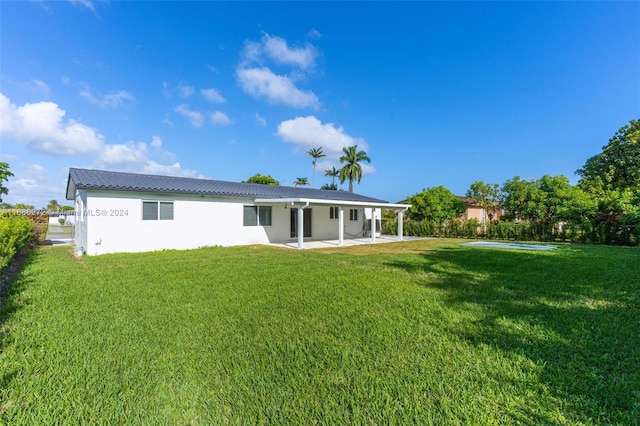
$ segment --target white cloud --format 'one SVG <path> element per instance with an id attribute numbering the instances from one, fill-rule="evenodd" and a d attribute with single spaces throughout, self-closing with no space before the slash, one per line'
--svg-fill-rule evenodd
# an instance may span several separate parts
<path id="1" fill-rule="evenodd" d="M 51 102 L 26 103 L 22 106 L 17 106 L 11 103 L 7 97 L 0 93 L 0 135 L 12 137 L 32 151 L 58 156 L 89 155 L 97 153 L 102 147 L 104 137 L 94 129 L 71 119 L 65 122 L 63 118 L 67 113 L 55 103 Z"/>
<path id="2" fill-rule="evenodd" d="M 360 163 L 363 175 L 364 176 L 371 175 L 376 173 L 376 171 L 375 167 L 368 163 L 363 163 Z"/>
<path id="3" fill-rule="evenodd" d="M 263 98 L 272 103 L 280 103 L 292 106 L 298 108 L 310 107 L 315 109 L 319 109 L 319 101 L 316 95 L 311 91 L 303 91 L 298 89 L 288 77 L 277 75 L 272 72 L 269 68 L 264 67 L 260 68 L 238 69 L 236 73 L 238 80 L 243 90 L 254 97 Z"/>
<path id="4" fill-rule="evenodd" d="M 162 91 L 165 97 L 169 97 L 178 96 L 184 98 L 188 98 L 192 96 L 195 92 L 195 87 L 181 83 L 174 87 L 172 87 L 167 81 L 163 81 L 162 86 Z"/>
<path id="5" fill-rule="evenodd" d="M 256 112 L 255 117 L 257 122 L 260 126 L 265 127 L 266 127 L 266 120 L 257 113 Z"/>
<path id="6" fill-rule="evenodd" d="M 40 186 L 46 181 L 47 172 L 43 167 L 38 164 L 33 164 L 28 166 L 19 174 L 19 178 L 10 181 L 13 189 L 25 191 L 31 191 Z"/>
<path id="7" fill-rule="evenodd" d="M 307 36 L 310 38 L 317 39 L 322 38 L 323 35 L 317 30 L 314 28 L 313 28 L 308 32 Z"/>
<path id="8" fill-rule="evenodd" d="M 89 0 L 69 0 L 72 4 L 77 5 L 83 6 L 95 13 L 95 8 L 93 2 Z"/>
<path id="9" fill-rule="evenodd" d="M 318 109 L 320 104 L 318 98 L 312 91 L 299 89 L 294 82 L 301 79 L 305 78 L 307 72 L 311 71 L 315 66 L 315 60 L 318 55 L 317 49 L 312 45 L 308 43 L 302 47 L 290 47 L 285 39 L 264 33 L 260 41 L 246 41 L 236 73 L 236 79 L 244 92 L 254 97 L 264 99 L 271 103 L 278 103 L 292 106 L 298 108 L 311 108 Z M 280 66 L 287 66 L 291 68 L 288 74 L 277 74 L 268 67 L 267 62 Z"/>
<path id="10" fill-rule="evenodd" d="M 194 127 L 201 127 L 204 123 L 204 117 L 202 113 L 195 111 L 191 111 L 186 104 L 182 104 L 175 108 L 176 112 L 185 117 L 191 122 Z"/>
<path id="11" fill-rule="evenodd" d="M 350 146 L 357 145 L 359 150 L 368 151 L 368 146 L 365 140 L 361 138 L 355 138 L 347 134 L 345 130 L 340 126 L 336 127 L 333 123 L 328 123 L 324 124 L 314 116 L 306 116 L 284 121 L 278 125 L 277 134 L 285 141 L 304 149 L 322 147 L 324 152 L 330 158 L 338 158 L 342 153 L 342 148 Z"/>
<path id="12" fill-rule="evenodd" d="M 129 165 L 138 165 L 145 162 L 148 152 L 147 143 L 141 142 L 136 143 L 130 142 L 126 144 L 116 144 L 106 145 L 103 149 L 98 160 L 98 164 L 103 165 L 107 169 L 111 166 L 116 166 L 119 168 L 126 167 Z"/>
<path id="13" fill-rule="evenodd" d="M 14 170 L 15 176 L 7 182 L 7 187 L 9 191 L 7 196 L 3 197 L 3 201 L 12 204 L 21 203 L 32 204 L 37 208 L 41 208 L 46 206 L 49 200 L 54 199 L 60 200 L 64 197 L 65 185 L 61 180 L 52 181 L 46 169 L 38 164 L 28 164 Z"/>
<path id="14" fill-rule="evenodd" d="M 79 93 L 81 97 L 85 98 L 88 101 L 93 104 L 98 105 L 103 108 L 110 107 L 117 107 L 122 105 L 126 101 L 132 101 L 135 99 L 131 93 L 124 90 L 120 90 L 115 92 L 111 92 L 101 97 L 94 95 L 91 90 L 87 85 L 83 85 L 83 86 Z"/>
<path id="15" fill-rule="evenodd" d="M 195 93 L 195 88 L 194 90 L 193 86 L 179 84 L 176 89 L 179 96 L 186 98 L 190 97 L 191 96 Z"/>
<path id="16" fill-rule="evenodd" d="M 158 136 L 153 136 L 150 144 L 153 148 L 158 149 L 160 149 L 162 146 L 162 139 Z"/>
<path id="17" fill-rule="evenodd" d="M 171 164 L 163 164 L 158 161 L 161 158 L 168 158 L 172 159 L 176 156 L 168 151 L 161 149 L 163 144 L 162 139 L 158 136 L 153 136 L 150 143 L 142 142 L 129 142 L 125 144 L 116 144 L 106 145 L 95 162 L 93 166 L 97 168 L 115 171 L 190 177 L 203 177 L 195 171 L 188 169 L 183 169 L 179 162 L 174 162 Z"/>
<path id="18" fill-rule="evenodd" d="M 227 125 L 232 124 L 232 120 L 223 112 L 219 111 L 217 111 L 211 114 L 211 121 L 213 125 Z"/>
<path id="19" fill-rule="evenodd" d="M 27 92 L 40 98 L 48 99 L 51 95 L 51 90 L 48 85 L 41 80 L 37 79 L 32 79 L 28 81 L 13 81 L 7 79 L 7 85 L 15 86 L 22 91 Z"/>
<path id="20" fill-rule="evenodd" d="M 307 44 L 303 47 L 289 47 L 286 40 L 280 37 L 274 36 L 264 33 L 261 44 L 259 46 L 269 58 L 280 64 L 290 65 L 304 69 L 312 68 L 315 64 L 315 59 L 318 55 L 317 49 L 312 44 Z"/>
<path id="21" fill-rule="evenodd" d="M 212 102 L 218 103 L 222 103 L 226 102 L 226 100 L 216 89 L 212 88 L 208 89 L 202 89 L 201 92 L 204 97 L 208 100 Z"/>
<path id="22" fill-rule="evenodd" d="M 160 164 L 152 160 L 149 160 L 142 169 L 142 173 L 148 174 L 165 175 L 172 176 L 185 177 L 204 178 L 204 175 L 199 174 L 194 170 L 187 169 L 183 169 L 179 161 L 169 165 Z"/>
<path id="23" fill-rule="evenodd" d="M 106 144 L 102 135 L 92 128 L 72 120 L 64 121 L 65 111 L 53 102 L 42 102 L 20 106 L 13 105 L 8 98 L 0 92 L 0 136 L 12 138 L 17 142 L 26 146 L 29 150 L 44 154 L 58 156 L 82 156 L 92 158 L 93 167 L 117 171 L 197 177 L 202 177 L 193 170 L 185 169 L 176 161 L 173 153 L 164 149 L 162 139 L 155 134 L 149 142 L 130 142 L 123 144 Z M 36 163 L 28 166 L 12 170 L 17 175 L 8 182 L 9 194 L 6 201 L 11 203 L 24 202 L 31 204 L 38 202 L 46 203 L 49 199 L 59 199 L 65 190 L 66 180 L 51 180 L 45 168 Z"/>
<path id="24" fill-rule="evenodd" d="M 33 92 L 45 98 L 49 98 L 51 94 L 51 91 L 47 84 L 40 80 L 35 80 L 35 79 L 31 81 L 32 89 Z"/>

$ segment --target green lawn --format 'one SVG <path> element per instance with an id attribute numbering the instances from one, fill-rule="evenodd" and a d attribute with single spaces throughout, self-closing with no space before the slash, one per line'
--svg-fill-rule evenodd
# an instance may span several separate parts
<path id="1" fill-rule="evenodd" d="M 75 258 L 68 247 L 36 249 L 10 287 L 0 312 L 0 424 L 260 424 L 635 424 L 640 420 L 640 249 L 567 245 L 547 252 L 465 247 L 455 240 L 431 240 L 331 250 L 301 251 L 263 247 L 220 248 Z"/>

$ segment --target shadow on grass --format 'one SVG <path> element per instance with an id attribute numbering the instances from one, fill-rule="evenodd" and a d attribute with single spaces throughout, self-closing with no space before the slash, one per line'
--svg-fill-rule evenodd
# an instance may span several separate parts
<path id="1" fill-rule="evenodd" d="M 463 247 L 437 249 L 421 255 L 419 261 L 395 261 L 387 264 L 414 274 L 425 274 L 424 286 L 441 289 L 444 305 L 457 312 L 474 311 L 473 319 L 450 326 L 450 332 L 476 345 L 489 345 L 503 351 L 528 358 L 543 368 L 541 379 L 554 396 L 564 401 L 569 412 L 584 422 L 635 422 L 640 415 L 640 262 L 637 251 L 583 247 L 568 247 L 548 252 L 531 252 Z"/>
<path id="2" fill-rule="evenodd" d="M 20 263 L 18 272 L 11 278 L 3 292 L 0 304 L 0 353 L 4 351 L 5 347 L 11 338 L 11 331 L 6 324 L 8 319 L 28 303 L 23 296 L 23 292 L 33 280 L 24 274 L 25 269 L 30 265 L 37 262 L 37 258 L 41 256 L 40 250 L 36 249 L 32 249 Z M 17 370 L 9 371 L 2 371 L 0 375 L 0 389 L 6 389 L 13 377 L 17 374 Z"/>

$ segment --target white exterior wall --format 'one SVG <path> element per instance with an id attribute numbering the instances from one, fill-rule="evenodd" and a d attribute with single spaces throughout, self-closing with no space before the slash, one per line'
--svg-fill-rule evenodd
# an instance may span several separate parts
<path id="1" fill-rule="evenodd" d="M 75 218 L 74 237 L 74 242 L 76 247 L 82 247 L 82 251 L 86 252 L 87 243 L 86 232 L 87 228 L 86 223 L 86 191 L 82 190 L 78 190 L 76 193 L 74 209 L 76 214 Z"/>
<path id="2" fill-rule="evenodd" d="M 330 219 L 330 207 L 327 205 L 318 206 L 317 204 L 305 209 L 305 213 L 310 207 L 313 211 L 312 216 L 312 239 L 338 239 L 339 233 L 339 219 Z M 355 238 L 364 236 L 363 231 L 365 216 L 363 212 L 364 209 L 360 207 L 355 208 L 358 212 L 358 221 L 350 221 L 350 207 L 343 207 L 344 211 L 344 221 L 343 225 L 345 238 Z"/>
<path id="3" fill-rule="evenodd" d="M 273 208 L 273 227 L 243 226 L 243 207 L 246 203 L 239 200 L 222 200 L 190 196 L 137 193 L 125 193 L 98 191 L 88 191 L 83 219 L 86 224 L 86 235 L 75 243 L 82 246 L 88 255 L 123 252 L 139 252 L 169 249 L 187 249 L 217 245 L 224 246 L 269 243 L 268 233 L 278 238 L 278 233 L 272 229 L 284 219 L 275 206 Z M 174 205 L 173 220 L 142 220 L 142 201 L 172 201 Z"/>
<path id="4" fill-rule="evenodd" d="M 226 199 L 185 195 L 77 190 L 75 205 L 76 212 L 75 245 L 89 255 L 126 252 L 142 252 L 169 249 L 190 249 L 207 246 L 225 246 L 290 242 L 296 240 L 290 236 L 291 228 L 290 211 L 294 206 L 277 203 L 272 204 L 272 226 L 243 226 L 243 206 L 252 204 L 249 199 Z M 330 205 L 312 205 L 304 209 L 305 213 L 312 209 L 312 239 L 339 239 L 339 220 L 330 218 Z M 344 206 L 344 238 L 363 238 L 366 217 L 371 215 L 371 209 Z M 174 206 L 173 220 L 142 220 L 142 201 L 172 201 Z M 358 210 L 358 221 L 350 221 L 350 209 Z M 261 202 L 260 206 L 270 206 Z"/>
<path id="5" fill-rule="evenodd" d="M 365 230 L 365 209 L 361 207 L 354 208 L 358 211 L 357 216 L 357 221 L 350 221 L 350 210 L 355 209 L 350 207 L 344 207 L 344 224 L 345 228 L 344 232 L 345 238 L 361 238 L 366 235 Z"/>

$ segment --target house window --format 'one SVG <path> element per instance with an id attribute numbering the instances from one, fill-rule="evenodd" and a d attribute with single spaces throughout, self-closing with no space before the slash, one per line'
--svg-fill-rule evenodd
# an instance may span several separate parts
<path id="1" fill-rule="evenodd" d="M 350 221 L 358 221 L 358 209 L 350 209 L 350 211 L 349 215 Z"/>
<path id="2" fill-rule="evenodd" d="M 243 226 L 272 226 L 272 206 L 244 206 L 243 211 Z"/>
<path id="3" fill-rule="evenodd" d="M 330 206 L 329 208 L 330 214 L 330 216 L 329 214 L 331 220 L 335 220 L 339 219 L 339 207 L 335 206 Z"/>
<path id="4" fill-rule="evenodd" d="M 142 220 L 174 220 L 174 202 L 143 201 Z"/>

